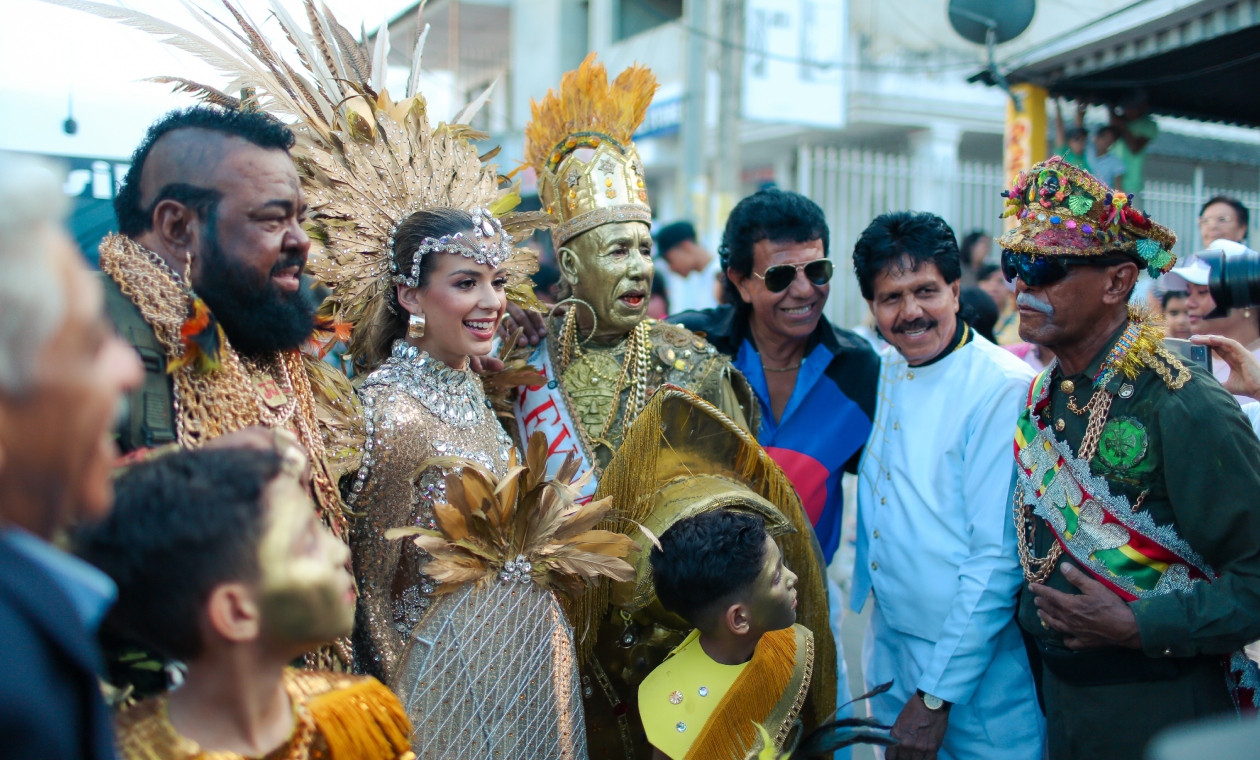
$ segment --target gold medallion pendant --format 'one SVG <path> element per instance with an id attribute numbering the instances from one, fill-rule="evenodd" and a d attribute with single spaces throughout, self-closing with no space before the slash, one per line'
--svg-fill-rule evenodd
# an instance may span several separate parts
<path id="1" fill-rule="evenodd" d="M 617 400 L 622 366 L 610 353 L 599 351 L 589 351 L 576 358 L 564 372 L 563 381 L 573 405 L 573 412 L 593 442 L 597 439 L 603 439 L 607 432 L 605 428 L 609 415 L 609 411 Z"/>

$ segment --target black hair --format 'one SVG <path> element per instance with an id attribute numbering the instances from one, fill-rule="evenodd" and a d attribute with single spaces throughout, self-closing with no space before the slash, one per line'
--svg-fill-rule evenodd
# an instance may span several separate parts
<path id="1" fill-rule="evenodd" d="M 1066 140 L 1070 141 L 1078 139 L 1083 139 L 1088 137 L 1088 132 L 1084 127 L 1078 126 L 1072 126 L 1066 130 Z"/>
<path id="2" fill-rule="evenodd" d="M 953 231 L 942 218 L 929 212 L 898 211 L 878 215 L 864 230 L 855 245 L 853 255 L 853 265 L 863 297 L 869 301 L 874 299 L 874 281 L 889 267 L 899 271 L 907 264 L 910 271 L 917 271 L 925 262 L 934 264 L 948 285 L 961 277 L 960 254 Z"/>
<path id="3" fill-rule="evenodd" d="M 357 329 L 352 333 L 350 351 L 355 358 L 357 369 L 365 373 L 373 369 L 390 356 L 394 342 L 406 337 L 409 315 L 397 301 L 397 287 L 391 283 L 384 297 L 378 300 L 376 312 L 365 315 Z M 434 239 L 473 229 L 472 217 L 469 212 L 449 207 L 435 207 L 412 213 L 401 222 L 394 234 L 392 257 L 397 273 L 410 277 L 415 255 L 426 238 Z M 428 287 L 430 274 L 437 266 L 437 255 L 422 255 L 417 280 L 417 288 Z"/>
<path id="4" fill-rule="evenodd" d="M 159 189 L 153 203 L 147 209 L 141 207 L 141 181 L 147 159 L 155 144 L 166 135 L 181 129 L 202 129 L 240 138 L 262 148 L 288 151 L 294 144 L 295 138 L 291 130 L 273 116 L 259 111 L 240 111 L 205 105 L 198 105 L 168 113 L 152 125 L 131 158 L 131 165 L 124 178 L 113 203 L 121 234 L 135 236 L 152 229 L 152 215 L 155 204 L 163 200 L 173 199 L 191 205 L 203 220 L 209 208 L 217 204 L 220 196 L 216 191 L 186 183 L 173 183 Z"/>
<path id="5" fill-rule="evenodd" d="M 1249 211 L 1245 205 L 1237 199 L 1229 196 L 1221 195 L 1217 195 L 1206 201 L 1202 206 L 1199 213 L 1200 217 L 1205 212 L 1207 208 L 1214 204 L 1221 203 L 1228 205 L 1233 209 L 1240 223 L 1245 229 L 1249 229 Z"/>
<path id="6" fill-rule="evenodd" d="M 281 472 L 281 459 L 275 452 L 252 449 L 205 449 L 172 453 L 131 467 L 116 480 L 113 512 L 102 523 L 79 530 L 72 538 L 77 554 L 109 575 L 118 586 L 118 600 L 106 623 L 115 631 L 184 662 L 199 656 L 205 646 L 199 631 L 205 604 L 214 588 L 225 583 L 254 580 L 259 576 L 258 547 L 265 529 L 266 515 L 262 500 L 263 491 Z"/>
<path id="7" fill-rule="evenodd" d="M 768 534 L 761 518 L 750 513 L 724 509 L 718 509 L 681 520 L 664 532 L 659 539 L 662 548 L 652 548 L 650 560 L 657 597 L 665 609 L 682 617 L 703 631 L 714 626 L 713 616 L 747 592 L 760 573 L 765 556 L 765 540 Z"/>
<path id="8" fill-rule="evenodd" d="M 800 194 L 775 188 L 765 188 L 741 200 L 732 210 L 725 227 L 719 251 L 722 269 L 726 271 L 733 270 L 750 277 L 753 267 L 753 248 L 756 243 L 765 240 L 776 242 L 808 242 L 821 239 L 824 257 L 829 255 L 830 234 L 824 213 L 816 203 Z M 737 312 L 744 313 L 750 308 L 740 295 L 731 278 L 727 276 L 724 281 L 725 302 L 734 305 Z"/>
<path id="9" fill-rule="evenodd" d="M 660 296 L 664 301 L 667 313 L 669 313 L 669 296 L 668 291 L 665 285 L 664 278 L 660 277 L 654 277 L 649 295 L 656 296 Z"/>
<path id="10" fill-rule="evenodd" d="M 981 265 L 976 274 L 977 281 L 983 281 L 989 278 L 994 273 L 1001 270 L 1001 265 L 989 262 Z"/>
<path id="11" fill-rule="evenodd" d="M 991 296 L 978 287 L 971 286 L 960 289 L 960 316 L 979 334 L 991 342 L 996 344 L 996 339 L 993 331 L 999 316 L 999 310 L 997 304 Z"/>
<path id="12" fill-rule="evenodd" d="M 964 237 L 960 247 L 960 252 L 965 256 L 970 258 L 970 251 L 979 240 L 990 237 L 988 233 L 982 230 L 977 229 L 970 232 Z"/>
<path id="13" fill-rule="evenodd" d="M 540 263 L 538 272 L 531 276 L 534 285 L 534 289 L 539 298 L 551 303 L 556 301 L 556 286 L 560 279 L 560 270 L 554 263 Z"/>
<path id="14" fill-rule="evenodd" d="M 1188 292 L 1179 290 L 1168 290 L 1163 293 L 1160 298 L 1162 308 L 1166 309 L 1168 305 L 1169 301 L 1176 299 L 1187 299 L 1189 296 Z"/>
<path id="15" fill-rule="evenodd" d="M 1115 127 L 1109 124 L 1098 127 L 1096 132 L 1096 136 L 1108 133 L 1112 135 L 1113 139 L 1118 140 L 1120 139 L 1121 135 L 1120 131 Z"/>
<path id="16" fill-rule="evenodd" d="M 655 237 L 659 255 L 666 258 L 672 249 L 685 242 L 697 242 L 697 234 L 693 225 L 687 221 L 680 221 L 664 226 L 658 230 Z"/>

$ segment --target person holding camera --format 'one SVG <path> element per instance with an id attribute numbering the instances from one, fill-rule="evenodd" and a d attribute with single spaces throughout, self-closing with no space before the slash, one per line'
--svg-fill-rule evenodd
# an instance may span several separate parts
<path id="1" fill-rule="evenodd" d="M 1128 300 L 1142 268 L 1154 275 L 1172 268 L 1174 235 L 1130 206 L 1131 197 L 1100 184 L 1093 176 L 1054 158 L 1021 175 L 1008 195 L 1018 225 L 1001 239 L 1004 273 L 1016 283 L 1022 338 L 1053 349 L 1057 359 L 1033 381 L 1016 429 L 1017 486 L 1014 507 L 1019 556 L 1027 582 L 1019 600 L 1018 619 L 1039 654 L 1051 760 L 1102 757 L 1138 760 L 1151 737 L 1166 726 L 1211 716 L 1253 710 L 1260 673 L 1242 650 L 1260 634 L 1260 439 L 1227 391 L 1198 365 L 1183 363 L 1163 346 L 1163 330 Z"/>
<path id="2" fill-rule="evenodd" d="M 1170 290 L 1181 290 L 1187 293 L 1185 304 L 1192 333 L 1221 336 L 1236 342 L 1254 355 L 1260 357 L 1260 309 L 1249 306 L 1219 309 L 1210 289 L 1211 266 L 1204 258 L 1197 255 L 1185 265 L 1174 268 L 1162 278 Z M 1220 252 L 1222 263 L 1228 258 L 1243 256 L 1250 253 L 1253 257 L 1257 254 L 1240 242 L 1218 238 L 1207 245 L 1207 250 L 1199 253 Z M 1220 349 L 1214 344 L 1211 344 L 1215 360 L 1212 365 L 1212 374 L 1223 384 L 1228 384 L 1231 373 L 1230 362 L 1224 361 Z M 1239 404 L 1252 400 L 1249 396 L 1238 395 Z"/>

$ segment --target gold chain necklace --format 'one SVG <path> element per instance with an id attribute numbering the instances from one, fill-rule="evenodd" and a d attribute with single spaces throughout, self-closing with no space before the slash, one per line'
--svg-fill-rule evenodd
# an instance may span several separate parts
<path id="1" fill-rule="evenodd" d="M 198 448 L 210 439 L 254 425 L 293 427 L 312 462 L 314 492 L 324 521 L 339 536 L 345 537 L 346 524 L 337 487 L 327 469 L 323 439 L 318 426 L 313 393 L 299 351 L 282 351 L 264 362 L 249 364 L 225 341 L 222 347 L 220 369 L 202 374 L 188 365 L 171 374 L 177 439 L 184 448 Z M 190 311 L 190 296 L 177 274 L 155 253 L 122 235 L 109 235 L 100 246 L 100 269 L 118 284 L 124 295 L 135 304 L 163 347 L 168 361 L 183 354 L 180 330 Z M 259 381 L 272 383 L 287 398 L 273 409 L 258 393 Z"/>
<path id="2" fill-rule="evenodd" d="M 650 327 L 647 321 L 640 321 L 622 344 L 625 350 L 621 360 L 621 372 L 615 382 L 612 402 L 599 433 L 591 437 L 591 444 L 602 443 L 611 450 L 615 448 L 608 437 L 612 431 L 620 404 L 621 393 L 628 387 L 630 391 L 623 417 L 625 423 L 631 422 L 646 403 L 648 374 L 650 369 Z M 572 359 L 580 358 L 584 352 L 578 340 L 576 320 L 570 315 L 561 331 L 560 352 L 564 364 L 559 371 L 562 376 Z M 608 353 L 615 354 L 621 346 L 612 348 Z M 600 378 L 607 381 L 612 379 L 600 374 Z"/>
<path id="3" fill-rule="evenodd" d="M 1085 407 L 1079 407 L 1071 395 L 1066 403 L 1070 412 L 1082 416 L 1088 414 L 1086 429 L 1077 451 L 1077 457 L 1088 463 L 1095 456 L 1115 395 L 1105 389 L 1107 382 L 1119 373 L 1133 380 L 1142 367 L 1152 368 L 1170 390 L 1180 390 L 1191 377 L 1190 371 L 1163 346 L 1164 332 L 1143 309 L 1129 307 L 1130 325 L 1104 361 L 1095 377 L 1095 389 Z M 1024 503 L 1022 486 L 1018 486 L 1014 500 L 1016 523 L 1018 527 L 1017 548 L 1026 580 L 1043 584 L 1053 571 L 1063 551 L 1058 541 L 1054 542 L 1045 558 L 1037 558 L 1032 548 L 1033 534 L 1036 528 L 1031 506 Z M 1134 504 L 1134 512 L 1145 497 L 1144 492 Z"/>

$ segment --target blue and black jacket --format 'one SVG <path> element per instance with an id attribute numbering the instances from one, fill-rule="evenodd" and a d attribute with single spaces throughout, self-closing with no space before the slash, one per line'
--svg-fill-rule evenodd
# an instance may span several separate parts
<path id="1" fill-rule="evenodd" d="M 870 344 L 854 332 L 833 326 L 824 316 L 811 334 L 793 392 L 780 420 L 774 420 L 767 385 L 759 354 L 748 330 L 747 318 L 728 305 L 712 309 L 683 312 L 667 319 L 703 335 L 713 346 L 730 357 L 752 386 L 762 410 L 758 440 L 793 482 L 814 528 L 826 562 L 830 563 L 840 541 L 843 509 L 842 472 L 856 473 L 859 456 L 873 426 L 880 360 Z"/>

